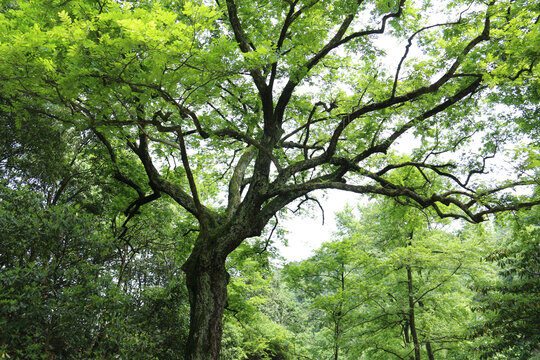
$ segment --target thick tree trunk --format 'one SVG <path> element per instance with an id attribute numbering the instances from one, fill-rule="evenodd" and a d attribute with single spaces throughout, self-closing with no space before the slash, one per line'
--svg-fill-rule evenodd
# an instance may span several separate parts
<path id="1" fill-rule="evenodd" d="M 200 251 L 196 249 L 182 268 L 186 274 L 186 280 L 190 302 L 190 327 L 185 356 L 185 360 L 218 360 L 221 346 L 223 313 L 227 296 L 227 286 L 229 279 L 229 275 L 226 270 L 225 265 L 226 256 L 222 256 L 209 251 Z"/>

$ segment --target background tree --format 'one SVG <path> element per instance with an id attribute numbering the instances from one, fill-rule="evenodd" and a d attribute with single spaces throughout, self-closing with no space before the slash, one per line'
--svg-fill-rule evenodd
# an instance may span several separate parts
<path id="1" fill-rule="evenodd" d="M 109 161 L 102 161 L 102 149 L 88 133 L 79 134 L 34 112 L 19 117 L 9 112 L 0 112 L 0 146 L 2 179 L 0 185 L 0 356 L 29 359 L 54 358 L 75 359 L 127 357 L 135 359 L 179 359 L 183 351 L 188 325 L 187 293 L 180 279 L 180 264 L 186 259 L 185 246 L 175 240 L 191 226 L 165 202 L 150 205 L 134 218 L 123 212 L 132 201 L 130 192 L 110 181 Z M 189 236 L 184 236 L 183 241 L 189 241 Z"/>
<path id="2" fill-rule="evenodd" d="M 488 282 L 493 276 L 494 271 L 481 260 L 490 250 L 490 240 L 475 230 L 462 230 L 457 234 L 439 229 L 429 214 L 423 214 L 387 201 L 379 201 L 361 208 L 359 217 L 350 208 L 339 214 L 340 229 L 334 241 L 326 244 L 312 257 L 297 264 L 290 264 L 284 269 L 290 279 L 289 286 L 307 300 L 303 305 L 313 307 L 328 315 L 318 319 L 318 329 L 330 328 L 334 334 L 339 330 L 340 337 L 334 337 L 345 351 L 339 352 L 339 359 L 433 359 L 440 358 L 451 359 L 474 358 L 473 345 L 468 339 L 470 329 L 480 323 L 473 312 L 475 293 L 471 285 Z M 333 345 L 321 343 L 309 352 L 317 358 L 337 358 L 335 341 Z M 341 290 L 344 278 L 347 291 Z M 326 339 L 333 338 L 327 333 Z"/>
<path id="3" fill-rule="evenodd" d="M 287 298 L 287 294 L 279 284 L 275 267 L 269 260 L 275 260 L 276 254 L 269 249 L 261 248 L 261 239 L 253 239 L 259 241 L 250 241 L 243 244 L 230 255 L 228 270 L 232 274 L 229 286 L 229 296 L 227 302 L 224 320 L 224 350 L 221 354 L 220 359 L 242 359 L 261 360 L 266 359 L 281 360 L 296 359 L 293 333 L 286 327 L 287 323 L 282 317 L 295 317 L 300 315 L 291 312 L 297 310 L 294 302 L 290 308 L 292 300 Z"/>
<path id="4" fill-rule="evenodd" d="M 458 359 L 464 356 L 471 358 L 471 344 L 467 339 L 469 328 L 476 324 L 477 320 L 472 311 L 475 294 L 470 285 L 491 279 L 494 271 L 482 261 L 482 257 L 490 251 L 491 240 L 477 228 L 450 232 L 427 213 L 421 213 L 386 202 L 381 202 L 374 206 L 363 210 L 359 221 L 350 222 L 359 232 L 353 235 L 359 242 L 358 247 L 368 249 L 376 257 L 374 271 L 379 270 L 379 276 L 369 280 L 380 284 L 372 301 L 357 318 L 365 325 L 357 331 L 364 340 L 359 348 L 361 354 L 370 358 L 434 359 L 439 358 Z"/>
<path id="5" fill-rule="evenodd" d="M 228 278 L 225 258 L 246 239 L 260 235 L 269 221 L 283 208 L 316 190 L 333 188 L 364 194 L 385 195 L 419 208 L 431 207 L 442 217 L 457 217 L 480 223 L 487 214 L 538 204 L 537 200 L 500 191 L 531 183 L 534 175 L 522 168 L 519 179 L 510 177 L 499 182 L 482 183 L 479 176 L 488 170 L 487 161 L 520 131 L 513 123 L 527 123 L 537 98 L 524 96 L 537 86 L 538 36 L 538 9 L 529 1 L 470 2 L 450 1 L 434 7 L 429 1 L 271 1 L 258 3 L 228 0 L 211 5 L 203 2 L 165 2 L 126 3 L 80 0 L 59 3 L 37 0 L 18 0 L 3 5 L 0 20 L 1 91 L 16 112 L 41 111 L 51 118 L 71 124 L 73 131 L 92 131 L 107 151 L 117 179 L 137 193 L 132 211 L 166 193 L 199 223 L 199 235 L 183 267 L 190 296 L 190 326 L 186 359 L 218 359 Z M 407 133 L 414 133 L 421 142 L 405 156 L 396 156 L 396 144 Z M 386 63 L 383 34 L 397 40 L 401 56 Z M 398 170 L 423 177 L 412 185 Z M 506 112 L 496 105 L 501 103 L 510 106 Z M 140 162 L 126 161 L 136 156 Z"/>
<path id="6" fill-rule="evenodd" d="M 343 354 L 351 347 L 352 340 L 349 336 L 351 328 L 356 327 L 354 311 L 368 302 L 370 290 L 369 286 L 365 280 L 365 275 L 362 271 L 369 259 L 369 254 L 359 249 L 356 243 L 347 238 L 335 242 L 324 243 L 320 249 L 316 250 L 315 255 L 304 261 L 287 265 L 284 269 L 288 285 L 297 292 L 304 301 L 304 306 L 309 306 L 313 309 L 311 321 L 315 323 L 315 336 L 319 338 L 324 342 L 313 350 L 317 351 L 311 355 L 320 358 L 331 358 L 336 360 L 344 358 Z"/>
<path id="7" fill-rule="evenodd" d="M 480 284 L 477 288 L 480 294 L 478 308 L 484 314 L 485 319 L 478 327 L 477 335 L 480 336 L 480 347 L 483 358 L 492 358 L 535 359 L 540 357 L 540 350 L 538 346 L 540 334 L 540 327 L 537 320 L 540 315 L 540 256 L 538 218 L 538 209 L 525 213 L 518 213 L 513 216 L 508 216 L 500 222 L 504 225 L 496 235 L 501 247 L 487 258 L 500 266 L 500 280 L 496 285 Z"/>

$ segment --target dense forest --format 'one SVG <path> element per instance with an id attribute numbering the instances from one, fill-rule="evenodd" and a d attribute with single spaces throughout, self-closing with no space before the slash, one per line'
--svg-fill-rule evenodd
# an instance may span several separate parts
<path id="1" fill-rule="evenodd" d="M 0 358 L 25 359 L 353 360 L 358 359 L 540 359 L 540 78 L 540 8 L 535 1 L 515 0 L 390 0 L 178 0 L 2 0 L 0 8 Z M 360 204 L 347 204 L 335 215 L 337 230 L 316 251 L 293 263 L 279 255 L 290 236 L 284 220 L 317 212 L 328 189 L 363 195 Z"/>

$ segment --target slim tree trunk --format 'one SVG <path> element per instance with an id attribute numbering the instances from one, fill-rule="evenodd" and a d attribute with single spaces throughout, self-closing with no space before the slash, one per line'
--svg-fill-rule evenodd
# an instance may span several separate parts
<path id="1" fill-rule="evenodd" d="M 430 360 L 434 360 L 434 355 L 431 346 L 430 341 L 427 341 L 425 347 L 426 345 L 426 350 L 428 355 L 428 359 Z"/>
<path id="2" fill-rule="evenodd" d="M 336 325 L 335 331 L 335 335 L 334 352 L 334 360 L 338 360 L 339 356 L 339 345 L 338 341 L 340 330 L 339 321 Z"/>
<path id="3" fill-rule="evenodd" d="M 339 360 L 339 352 L 340 348 L 339 343 L 341 335 L 342 330 L 341 329 L 341 323 L 343 316 L 343 300 L 344 299 L 340 300 L 339 309 L 336 318 L 334 333 L 334 360 Z M 344 264 L 341 264 L 340 282 L 341 286 L 341 296 L 343 296 L 345 289 L 345 271 Z"/>
<path id="4" fill-rule="evenodd" d="M 342 313 L 341 308 L 340 310 L 337 314 L 337 318 L 335 323 L 334 332 L 334 360 L 338 360 L 339 358 L 339 352 L 340 348 L 339 344 L 341 333 L 341 319 Z"/>
<path id="5" fill-rule="evenodd" d="M 407 265 L 406 267 L 407 271 L 408 286 L 409 308 L 409 321 L 411 336 L 414 344 L 415 360 L 421 360 L 420 351 L 420 346 L 417 335 L 415 323 L 414 299 L 413 286 L 413 282 L 411 266 Z"/>
<path id="6" fill-rule="evenodd" d="M 429 360 L 434 360 L 434 356 L 431 345 L 430 341 L 428 340 L 425 345 L 427 354 Z M 424 305 L 422 301 L 419 301 L 418 304 L 420 308 L 424 308 Z"/>
<path id="7" fill-rule="evenodd" d="M 185 356 L 185 360 L 218 360 L 221 346 L 223 313 L 227 296 L 227 286 L 229 279 L 225 266 L 226 257 L 215 253 L 215 251 L 203 251 L 209 249 L 195 249 L 182 268 L 186 274 L 186 281 L 189 294 L 190 308 L 190 327 Z"/>

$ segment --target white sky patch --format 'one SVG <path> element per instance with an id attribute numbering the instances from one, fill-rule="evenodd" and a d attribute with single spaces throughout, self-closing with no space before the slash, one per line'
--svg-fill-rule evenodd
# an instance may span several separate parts
<path id="1" fill-rule="evenodd" d="M 332 234 L 337 230 L 335 218 L 335 213 L 342 211 L 344 207 L 348 204 L 355 206 L 362 201 L 363 195 L 337 190 L 327 190 L 325 198 L 319 197 L 319 201 L 324 209 L 324 225 L 322 222 L 322 215 L 321 210 L 317 206 L 311 211 L 309 216 L 293 216 L 288 219 L 279 221 L 288 232 L 286 236 L 288 240 L 288 246 L 278 245 L 281 255 L 288 261 L 300 261 L 308 258 L 314 254 L 314 250 L 319 248 L 323 242 L 330 241 Z"/>

